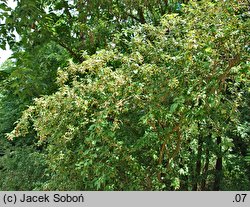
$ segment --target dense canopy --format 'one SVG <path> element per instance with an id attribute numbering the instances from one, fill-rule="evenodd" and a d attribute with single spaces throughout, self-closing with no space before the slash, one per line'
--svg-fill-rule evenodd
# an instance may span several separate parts
<path id="1" fill-rule="evenodd" d="M 2 43 L 14 41 L 11 31 L 17 30 L 21 37 L 21 41 L 13 43 L 14 61 L 8 61 L 1 66 L 1 82 L 0 112 L 1 116 L 0 137 L 3 152 L 0 158 L 0 189 L 5 190 L 250 190 L 249 150 L 250 74 L 250 36 L 249 1 L 109 1 L 20 1 L 14 10 L 4 14 L 6 23 L 1 29 L 7 32 L 1 35 Z M 23 16 L 15 18 L 21 11 Z"/>

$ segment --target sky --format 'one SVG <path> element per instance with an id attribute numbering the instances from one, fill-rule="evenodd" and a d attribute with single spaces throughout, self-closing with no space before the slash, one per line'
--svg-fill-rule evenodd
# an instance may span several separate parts
<path id="1" fill-rule="evenodd" d="M 11 50 L 10 51 L 7 47 L 6 49 L 8 50 L 4 50 L 0 49 L 0 64 L 1 64 L 10 57 L 12 53 Z"/>
<path id="2" fill-rule="evenodd" d="M 9 46 L 7 46 L 6 50 L 4 50 L 0 49 L 0 65 L 11 56 L 12 52 L 9 48 Z M 8 1 L 8 6 L 11 6 L 9 7 L 14 8 L 16 4 L 16 3 L 13 2 L 13 0 L 8 0 L 7 3 Z"/>

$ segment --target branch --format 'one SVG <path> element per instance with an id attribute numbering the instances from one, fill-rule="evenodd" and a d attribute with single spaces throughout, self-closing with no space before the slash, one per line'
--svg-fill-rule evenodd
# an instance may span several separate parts
<path id="1" fill-rule="evenodd" d="M 174 159 L 180 150 L 182 137 L 181 136 L 179 124 L 174 128 L 174 132 L 177 132 L 178 138 L 177 144 L 175 149 L 173 153 L 172 152 L 172 156 L 168 159 L 167 165 L 166 163 L 166 168 L 169 169 L 169 165 L 170 161 Z"/>
<path id="2" fill-rule="evenodd" d="M 140 22 L 140 19 L 137 17 L 129 13 L 126 13 L 128 16 L 137 21 Z"/>
<path id="3" fill-rule="evenodd" d="M 146 23 L 146 20 L 145 20 L 142 8 L 140 7 L 138 11 L 139 16 L 140 20 L 141 23 L 144 24 Z"/>
<path id="4" fill-rule="evenodd" d="M 65 6 L 64 10 L 66 14 L 69 18 L 71 21 L 72 17 L 72 16 L 69 10 L 68 4 L 67 6 Z"/>
<path id="5" fill-rule="evenodd" d="M 80 55 L 75 52 L 68 46 L 64 43 L 59 41 L 56 41 L 59 45 L 66 49 L 71 55 L 72 57 L 80 63 L 84 61 L 84 58 Z"/>

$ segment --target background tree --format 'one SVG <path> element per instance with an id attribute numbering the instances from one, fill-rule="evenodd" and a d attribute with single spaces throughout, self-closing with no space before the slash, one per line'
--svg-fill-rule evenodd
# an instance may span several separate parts
<path id="1" fill-rule="evenodd" d="M 45 154 L 43 150 L 43 146 L 39 146 L 34 138 L 37 134 L 33 131 L 23 139 L 16 140 L 13 142 L 6 142 L 5 133 L 10 132 L 15 127 L 15 123 L 21 116 L 23 110 L 27 109 L 27 106 L 33 102 L 33 99 L 42 95 L 51 94 L 57 90 L 57 86 L 54 81 L 56 76 L 58 67 L 64 67 L 67 65 L 68 53 L 62 48 L 54 43 L 49 43 L 43 46 L 38 46 L 30 51 L 19 51 L 14 54 L 15 60 L 7 60 L 0 68 L 1 79 L 0 84 L 1 93 L 0 102 L 0 169 L 1 173 L 0 184 L 0 189 L 5 190 L 31 190 L 41 185 L 47 177 L 45 175 L 46 169 Z"/>
<path id="2" fill-rule="evenodd" d="M 17 1 L 17 6 L 13 9 L 8 8 L 5 0 L 1 5 L 2 12 L 0 18 L 5 20 L 5 24 L 0 24 L 0 45 L 4 48 L 7 41 L 13 50 L 16 47 L 28 47 L 45 44 L 49 41 L 53 41 L 67 50 L 73 59 L 78 62 L 82 62 L 82 51 L 86 51 L 90 54 L 94 54 L 98 48 L 104 48 L 111 39 L 114 34 L 133 25 L 148 23 L 158 24 L 162 15 L 169 12 L 179 10 L 181 1 L 173 1 L 153 0 L 147 1 L 135 0 L 137 1 L 125 0 L 120 1 L 112 0 L 99 0 L 85 1 L 81 0 L 67 1 L 51 0 L 47 1 L 33 0 L 25 0 L 21 1 Z M 21 37 L 20 41 L 16 44 L 15 37 L 15 31 Z"/>

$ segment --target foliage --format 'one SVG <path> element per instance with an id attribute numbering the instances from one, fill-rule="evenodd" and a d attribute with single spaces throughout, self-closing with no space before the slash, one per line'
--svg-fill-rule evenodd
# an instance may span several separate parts
<path id="1" fill-rule="evenodd" d="M 8 151 L 0 160 L 0 167 L 1 171 L 0 182 L 0 191 L 17 190 L 38 190 L 47 179 L 46 173 L 45 171 L 46 167 L 46 163 L 45 156 L 37 151 L 31 147 L 27 147 L 23 146 L 24 147 L 16 147 L 14 151 Z"/>
<path id="2" fill-rule="evenodd" d="M 31 104 L 34 98 L 42 95 L 43 94 L 50 94 L 57 90 L 57 86 L 55 82 L 58 67 L 65 67 L 67 63 L 68 55 L 62 48 L 52 43 L 50 43 L 43 46 L 38 46 L 29 51 L 30 50 L 16 52 L 13 57 L 5 62 L 0 68 L 0 74 L 2 79 L 0 81 L 0 164 L 1 162 L 0 172 L 1 176 L 0 181 L 0 189 L 4 190 L 31 190 L 42 184 L 45 180 L 42 174 L 45 167 L 45 154 L 37 150 L 37 146 L 33 146 L 37 141 L 34 139 L 35 133 L 31 132 L 25 139 L 20 139 L 13 142 L 7 142 L 4 134 L 13 130 L 15 123 L 20 117 L 23 110 L 27 109 L 27 105 Z"/>
<path id="3" fill-rule="evenodd" d="M 210 190 L 226 189 L 233 189 L 232 181 L 238 176 L 243 180 L 241 190 L 249 190 L 249 181 L 246 177 L 246 172 L 241 170 L 245 167 L 244 159 L 237 159 L 237 152 L 232 152 L 235 142 L 233 134 L 241 124 L 240 107 L 245 105 L 244 95 L 249 89 L 249 17 L 245 6 L 233 1 L 219 2 L 200 2 L 191 2 L 182 8 L 182 14 L 175 13 L 166 15 L 161 19 L 160 25 L 144 24 L 117 34 L 108 50 L 101 50 L 92 56 L 84 55 L 85 60 L 80 64 L 73 63 L 66 69 L 59 70 L 57 82 L 60 87 L 57 92 L 36 99 L 34 104 L 24 111 L 22 117 L 15 128 L 8 136 L 10 140 L 19 136 L 25 136 L 31 128 L 35 130 L 40 143 L 47 142 L 47 160 L 50 179 L 42 185 L 44 190 Z M 223 183 L 223 177 L 229 180 Z"/>
<path id="4" fill-rule="evenodd" d="M 57 90 L 57 87 L 55 83 L 57 71 L 58 67 L 65 67 L 67 63 L 68 56 L 66 52 L 61 48 L 52 43 L 53 44 L 48 44 L 41 47 L 33 48 L 32 53 L 24 52 L 21 51 L 15 54 L 16 61 L 9 60 L 1 66 L 1 73 L 4 74 L 4 78 L 0 82 L 1 93 L 0 110 L 1 118 L 0 129 L 0 133 L 5 133 L 13 129 L 13 123 L 20 117 L 20 113 L 32 102 L 33 98 L 38 97 L 43 94 L 50 94 Z"/>
<path id="5" fill-rule="evenodd" d="M 1 4 L 0 20 L 5 20 L 5 24 L 0 24 L 0 46 L 4 48 L 7 41 L 13 49 L 20 46 L 25 47 L 40 45 L 49 41 L 53 41 L 67 50 L 75 61 L 82 62 L 81 52 L 85 50 L 92 54 L 99 48 L 104 48 L 111 39 L 112 35 L 123 28 L 144 23 L 158 23 L 162 15 L 170 11 L 176 10 L 182 1 L 175 1 L 153 0 L 148 1 L 134 0 L 102 0 L 80 1 L 50 0 L 46 1 L 34 0 L 25 0 L 21 1 L 17 1 L 17 6 L 13 9 L 8 8 L 5 2 Z M 20 41 L 16 44 L 16 32 L 21 37 Z"/>

